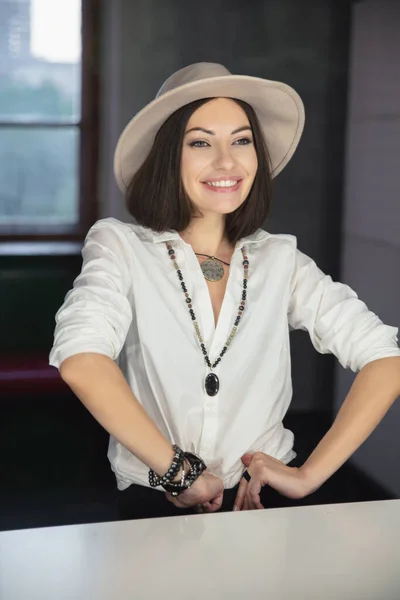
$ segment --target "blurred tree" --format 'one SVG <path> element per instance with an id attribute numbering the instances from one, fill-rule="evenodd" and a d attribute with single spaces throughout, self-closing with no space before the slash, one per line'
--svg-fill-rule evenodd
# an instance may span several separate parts
<path id="1" fill-rule="evenodd" d="M 0 128 L 0 221 L 12 217 L 64 219 L 75 220 L 77 211 L 78 164 L 77 166 L 79 129 L 75 126 L 55 128 L 21 126 L 13 127 L 11 123 Z M 0 79 L 0 121 L 57 121 L 61 122 L 74 116 L 73 98 L 67 97 L 49 80 L 35 87 L 14 80 L 5 74 Z"/>
<path id="2" fill-rule="evenodd" d="M 65 95 L 61 93 L 60 89 L 56 87 L 52 81 L 46 80 L 37 86 L 32 86 L 14 79 L 8 75 L 0 75 L 0 119 L 6 120 L 7 117 L 16 117 L 20 116 L 47 120 L 53 118 L 74 117 L 74 107 L 73 98 Z"/>

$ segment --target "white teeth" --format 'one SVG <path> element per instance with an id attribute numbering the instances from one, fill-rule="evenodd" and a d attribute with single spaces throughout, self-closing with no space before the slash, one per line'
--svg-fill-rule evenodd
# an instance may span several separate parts
<path id="1" fill-rule="evenodd" d="M 238 182 L 234 180 L 223 180 L 219 181 L 211 182 L 206 182 L 207 184 L 215 187 L 234 187 Z"/>

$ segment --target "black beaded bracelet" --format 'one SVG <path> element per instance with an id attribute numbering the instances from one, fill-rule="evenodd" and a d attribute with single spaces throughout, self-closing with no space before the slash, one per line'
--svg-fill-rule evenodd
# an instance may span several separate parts
<path id="1" fill-rule="evenodd" d="M 149 475 L 149 482 L 151 487 L 155 487 L 162 486 L 172 481 L 176 476 L 179 472 L 184 463 L 184 453 L 178 446 L 174 445 L 173 449 L 175 452 L 172 463 L 170 467 L 164 476 L 160 477 L 150 468 Z"/>
<path id="2" fill-rule="evenodd" d="M 188 475 L 183 476 L 181 482 L 170 482 L 163 484 L 163 488 L 173 496 L 175 497 L 179 495 L 192 486 L 193 484 L 206 469 L 207 467 L 203 460 L 199 457 L 193 453 L 185 452 L 184 454 L 184 458 L 190 467 L 190 471 Z"/>
<path id="3" fill-rule="evenodd" d="M 161 486 L 173 496 L 177 496 L 193 485 L 193 484 L 207 467 L 201 458 L 192 453 L 182 451 L 178 446 L 174 445 L 173 447 L 175 454 L 171 465 L 167 472 L 164 476 L 160 477 L 151 469 L 149 471 L 149 482 L 151 487 L 156 487 Z M 180 482 L 173 482 L 173 480 L 179 472 L 182 467 L 182 474 Z M 185 461 L 189 466 L 190 470 L 188 474 L 185 473 Z"/>

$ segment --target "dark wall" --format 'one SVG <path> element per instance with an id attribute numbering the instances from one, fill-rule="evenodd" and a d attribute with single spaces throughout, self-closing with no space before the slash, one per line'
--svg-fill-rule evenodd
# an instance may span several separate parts
<path id="1" fill-rule="evenodd" d="M 80 254 L 71 256 L 0 256 L 0 353 L 7 353 L 24 354 L 30 352 L 48 354 L 52 343 L 55 313 L 61 304 L 66 293 L 71 286 L 73 280 L 79 272 L 81 261 Z"/>
<path id="2" fill-rule="evenodd" d="M 31 381 L 21 389 L 21 373 L 31 372 L 38 358 L 42 358 L 45 366 L 53 340 L 54 316 L 81 267 L 81 256 L 76 254 L 65 256 L 0 256 L 0 501 L 0 530 L 107 520 L 115 518 L 113 487 L 114 479 L 107 460 L 108 436 L 74 395 L 61 385 L 54 391 L 42 383 L 37 373 L 31 376 Z M 8 380 L 12 368 L 14 381 Z"/>
<path id="3" fill-rule="evenodd" d="M 112 154 L 118 136 L 133 114 L 154 98 L 163 81 L 174 71 L 193 62 L 204 61 L 221 62 L 233 72 L 281 80 L 294 87 L 305 101 L 306 124 L 303 138 L 293 159 L 276 181 L 274 206 L 271 217 L 265 228 L 275 233 L 291 233 L 298 236 L 300 249 L 315 259 L 321 268 L 337 278 L 339 273 L 340 221 L 342 198 L 344 137 L 346 111 L 350 2 L 329 0 L 252 0 L 246 3 L 241 0 L 204 0 L 200 2 L 186 2 L 182 0 L 116 0 L 111 4 L 104 1 L 103 40 L 103 90 L 105 101 L 103 109 L 103 138 L 110 141 L 102 146 L 102 166 L 103 214 L 123 219 L 127 217 L 113 181 Z M 293 347 L 294 409 L 306 410 L 332 407 L 333 361 L 332 356 L 320 356 L 313 349 L 306 334 L 295 332 L 292 337 Z"/>
<path id="4" fill-rule="evenodd" d="M 391 0 L 367 0 L 354 6 L 352 44 L 350 67 L 351 92 L 349 102 L 344 222 L 343 232 L 342 275 L 344 282 L 353 287 L 362 299 L 385 323 L 395 327 L 400 326 L 400 280 L 398 276 L 400 261 L 400 240 L 399 236 L 400 210 L 399 198 L 400 192 L 399 167 L 400 145 L 400 39 L 399 35 L 400 15 L 400 2 Z M 400 452 L 400 403 L 396 402 L 389 413 L 354 456 L 353 462 L 371 477 L 400 497 L 400 472 L 397 462 Z M 353 377 L 350 373 L 338 369 L 336 376 L 336 395 L 335 408 L 337 412 Z"/>

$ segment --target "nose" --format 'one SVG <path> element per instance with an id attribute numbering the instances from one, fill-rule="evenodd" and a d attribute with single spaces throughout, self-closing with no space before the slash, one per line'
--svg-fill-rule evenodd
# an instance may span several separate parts
<path id="1" fill-rule="evenodd" d="M 234 158 L 232 154 L 230 146 L 226 147 L 221 145 L 216 149 L 216 153 L 214 159 L 214 166 L 217 170 L 221 170 L 228 171 L 233 170 L 235 163 Z"/>

